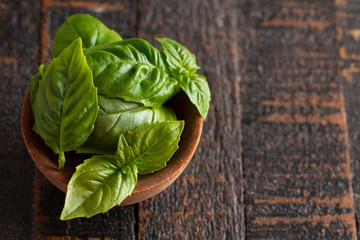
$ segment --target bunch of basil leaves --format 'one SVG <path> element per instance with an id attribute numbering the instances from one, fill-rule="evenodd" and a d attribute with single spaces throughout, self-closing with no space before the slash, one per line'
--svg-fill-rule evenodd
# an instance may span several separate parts
<path id="1" fill-rule="evenodd" d="M 184 121 L 177 121 L 174 111 L 164 104 L 182 89 L 205 120 L 209 108 L 210 92 L 205 77 L 195 73 L 199 68 L 193 55 L 182 45 L 173 40 L 166 38 L 156 38 L 162 49 L 157 49 L 143 39 L 122 39 L 118 33 L 109 29 L 95 17 L 85 14 L 77 14 L 68 18 L 55 34 L 52 49 L 52 60 L 48 66 L 40 65 L 38 73 L 30 79 L 30 98 L 35 121 L 34 129 L 54 152 L 59 155 L 59 170 L 63 169 L 65 162 L 65 152 L 75 150 L 79 153 L 90 153 L 94 155 L 78 166 L 68 185 L 64 208 L 60 218 L 64 220 L 80 217 L 90 217 L 96 214 L 107 211 L 121 202 L 132 193 L 137 181 L 138 174 L 147 174 L 162 169 L 177 149 L 184 126 Z"/>

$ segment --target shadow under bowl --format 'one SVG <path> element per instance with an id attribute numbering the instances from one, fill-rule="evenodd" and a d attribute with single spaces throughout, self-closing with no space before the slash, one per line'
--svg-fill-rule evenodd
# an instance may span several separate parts
<path id="1" fill-rule="evenodd" d="M 172 157 L 165 168 L 154 173 L 139 176 L 136 186 L 131 195 L 126 198 L 121 204 L 123 206 L 140 202 L 152 197 L 159 193 L 169 186 L 184 170 L 191 160 L 198 145 L 201 136 L 203 120 L 195 107 L 184 93 L 180 91 L 170 102 L 179 120 L 185 120 L 185 126 L 179 144 L 179 148 Z M 75 170 L 76 166 L 86 159 L 83 155 L 72 152 L 66 153 L 66 161 L 64 169 L 60 171 L 58 169 L 58 155 L 54 154 L 50 148 L 46 146 L 44 142 L 38 134 L 33 131 L 34 120 L 31 107 L 29 90 L 27 91 L 23 103 L 21 117 L 22 132 L 25 144 L 31 157 L 39 169 L 51 183 L 64 192 L 66 192 L 68 183 Z"/>

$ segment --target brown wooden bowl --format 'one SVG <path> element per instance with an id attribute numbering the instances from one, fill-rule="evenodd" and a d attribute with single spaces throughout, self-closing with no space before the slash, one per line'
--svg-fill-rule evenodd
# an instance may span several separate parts
<path id="1" fill-rule="evenodd" d="M 140 202 L 152 197 L 159 193 L 171 184 L 184 170 L 190 161 L 198 145 L 202 130 L 203 120 L 195 107 L 184 93 L 182 91 L 172 99 L 170 103 L 176 113 L 179 120 L 185 120 L 185 126 L 179 144 L 179 148 L 168 163 L 164 169 L 151 174 L 139 176 L 138 181 L 132 195 L 126 198 L 120 205 L 128 205 Z M 53 153 L 51 149 L 47 147 L 41 137 L 32 130 L 34 122 L 31 106 L 29 90 L 27 92 L 23 103 L 21 119 L 23 137 L 29 153 L 36 165 L 49 181 L 62 191 L 66 192 L 68 183 L 77 166 L 86 158 L 73 152 L 66 153 L 66 161 L 64 169 L 60 171 L 58 169 L 58 156 Z"/>

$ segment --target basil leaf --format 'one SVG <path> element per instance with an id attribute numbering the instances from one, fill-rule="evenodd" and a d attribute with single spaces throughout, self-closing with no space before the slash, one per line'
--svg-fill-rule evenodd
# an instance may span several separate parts
<path id="1" fill-rule="evenodd" d="M 123 134 L 121 134 L 119 139 L 118 146 L 116 153 L 117 162 L 118 166 L 120 166 L 124 165 L 133 161 L 135 157 L 131 147 L 128 144 Z"/>
<path id="2" fill-rule="evenodd" d="M 99 93 L 107 96 L 120 98 L 130 102 L 136 102 L 141 103 L 148 107 L 158 107 L 162 105 L 179 91 L 178 82 L 169 76 L 158 58 L 158 65 L 153 65 L 157 62 L 152 63 L 155 59 L 149 60 L 146 55 L 142 53 L 132 46 L 128 44 L 123 46 L 116 44 L 109 44 L 96 47 L 86 52 L 87 61 L 94 74 L 94 85 L 98 87 Z"/>
<path id="3" fill-rule="evenodd" d="M 176 77 L 181 74 L 192 74 L 196 72 L 200 67 L 196 65 L 196 60 L 195 55 L 191 53 L 187 48 L 174 40 L 167 38 L 155 38 L 159 43 L 163 50 L 165 56 L 165 60 L 173 77 L 177 78 Z"/>
<path id="4" fill-rule="evenodd" d="M 146 41 L 146 40 L 138 38 L 131 38 L 133 39 L 128 39 L 117 42 L 112 44 L 124 46 L 129 45 L 131 45 L 132 46 L 140 52 L 145 55 L 149 62 L 160 69 L 166 71 L 166 67 L 162 57 L 161 55 L 161 51 L 156 48 Z"/>
<path id="5" fill-rule="evenodd" d="M 100 107 L 93 131 L 86 142 L 82 146 L 77 149 L 78 152 L 83 153 L 93 153 L 98 154 L 111 153 L 115 153 L 119 139 L 120 134 L 124 134 L 128 131 L 134 130 L 136 128 L 146 122 L 151 122 L 171 120 L 176 120 L 176 116 L 174 112 L 170 107 L 164 106 L 157 108 L 148 108 L 139 103 L 126 102 L 117 98 L 108 98 L 102 95 L 98 95 L 98 103 Z"/>
<path id="6" fill-rule="evenodd" d="M 189 76 L 185 75 L 180 75 L 179 80 L 180 78 L 179 83 L 182 90 L 186 93 L 190 100 L 197 108 L 199 112 L 204 120 L 206 119 L 209 108 L 209 104 L 211 96 L 209 87 L 205 77 L 201 75 L 195 74 Z"/>
<path id="7" fill-rule="evenodd" d="M 165 121 L 167 122 L 146 123 L 137 128 L 133 131 L 125 134 L 125 138 L 128 144 L 131 148 L 135 157 L 133 161 L 138 166 L 138 173 L 142 175 L 145 174 L 154 172 L 165 167 L 167 162 L 178 148 L 178 143 L 180 140 L 180 136 L 184 127 L 184 121 Z"/>
<path id="8" fill-rule="evenodd" d="M 90 159 L 86 160 L 82 164 L 78 165 L 75 172 L 71 178 L 68 187 L 65 201 L 65 205 L 60 217 L 61 220 L 66 220 L 78 217 L 90 217 L 96 214 L 106 212 L 117 204 L 119 204 L 128 196 L 132 193 L 137 181 L 137 168 L 135 164 L 131 164 L 118 167 L 115 155 L 101 155 L 99 156 L 95 156 Z"/>
<path id="9" fill-rule="evenodd" d="M 125 196 L 125 194 L 123 194 L 121 195 L 126 197 L 117 197 L 116 204 L 121 204 L 121 203 L 127 196 L 131 195 L 132 192 L 135 186 L 137 182 L 138 174 L 138 169 L 135 163 L 130 163 L 125 165 L 121 168 L 122 173 L 125 174 L 133 185 L 131 185 L 128 187 L 126 192 L 129 192 L 129 194 Z"/>
<path id="10" fill-rule="evenodd" d="M 84 143 L 92 131 L 94 126 L 98 110 L 97 91 L 93 84 L 91 71 L 87 65 L 85 57 L 82 52 L 82 43 L 80 37 L 71 44 L 60 54 L 58 58 L 53 59 L 47 68 L 39 84 L 35 102 L 35 107 L 36 111 L 34 112 L 35 128 L 44 141 L 54 152 L 59 154 L 59 169 L 63 168 L 65 161 L 64 152 L 75 149 Z"/>
<path id="11" fill-rule="evenodd" d="M 190 53 L 188 49 L 179 43 L 171 39 L 165 38 L 157 38 L 163 50 L 168 68 L 170 69 L 171 75 L 179 81 L 179 85 L 181 89 L 185 92 L 191 101 L 197 108 L 199 112 L 204 120 L 206 119 L 209 108 L 209 104 L 211 97 L 211 95 L 209 87 L 205 77 L 201 75 L 196 74 L 196 72 L 199 68 L 196 63 L 195 55 Z"/>
<path id="12" fill-rule="evenodd" d="M 55 34 L 54 41 L 52 47 L 52 58 L 56 57 L 72 42 L 76 39 L 80 37 L 83 42 L 83 48 L 87 48 L 98 45 L 105 44 L 122 40 L 119 34 L 114 31 L 108 28 L 98 19 L 88 14 L 76 14 L 69 17 L 65 22 L 58 30 Z"/>
<path id="13" fill-rule="evenodd" d="M 47 67 L 41 64 L 38 69 L 39 72 L 35 75 L 31 77 L 29 84 L 30 100 L 32 108 L 33 116 L 34 114 L 36 105 L 35 103 L 36 97 L 39 87 L 39 83 L 43 77 L 43 75 Z M 35 131 L 37 130 L 35 129 L 34 129 Z"/>
<path id="14" fill-rule="evenodd" d="M 116 155 L 99 155 L 84 161 L 84 163 L 79 165 L 70 180 L 65 201 L 65 205 L 60 218 L 66 220 L 78 217 L 90 217 L 98 213 L 105 212 L 121 202 L 132 193 L 137 181 L 138 174 L 146 174 L 160 169 L 166 166 L 166 163 L 178 148 L 178 144 L 184 125 L 184 121 L 167 121 L 169 122 L 146 123 L 137 128 L 132 132 L 128 132 L 125 136 L 120 134 Z"/>

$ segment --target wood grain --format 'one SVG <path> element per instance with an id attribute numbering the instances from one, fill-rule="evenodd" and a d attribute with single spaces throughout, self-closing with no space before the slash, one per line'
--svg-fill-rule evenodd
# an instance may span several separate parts
<path id="1" fill-rule="evenodd" d="M 30 0 L 22 1 L 9 1 L 0 5 L 0 117 L 0 141 L 1 145 L 0 152 L 0 239 L 29 239 L 31 235 L 32 224 L 33 182 L 34 170 L 32 161 L 29 156 L 22 140 L 20 120 L 20 111 L 22 103 L 28 84 L 28 80 L 31 76 L 33 72 L 37 70 L 39 53 L 38 41 L 39 43 L 39 29 L 38 25 L 33 23 L 39 23 L 39 17 L 37 13 L 39 9 L 39 2 Z"/>
<path id="2" fill-rule="evenodd" d="M 137 36 L 151 41 L 155 37 L 164 36 L 174 38 L 189 48 L 197 57 L 197 62 L 202 68 L 200 72 L 206 76 L 212 92 L 212 100 L 209 115 L 204 124 L 203 136 L 194 158 L 185 171 L 175 183 L 162 193 L 139 205 L 139 239 L 244 239 L 243 184 L 243 175 L 241 161 L 240 104 L 239 99 L 240 65 L 238 48 L 239 34 L 237 23 L 238 19 L 235 1 L 214 1 L 192 1 L 191 7 L 185 1 L 141 1 L 137 7 L 139 19 Z"/>
<path id="3" fill-rule="evenodd" d="M 360 132 L 360 125 L 359 121 L 360 117 L 360 84 L 358 80 L 360 76 L 360 22 L 360 18 L 358 13 L 360 9 L 360 2 L 351 0 L 343 1 L 335 1 L 336 10 L 335 12 L 336 20 L 337 38 L 339 47 L 338 50 L 338 69 L 345 97 L 345 105 L 347 121 L 349 132 L 348 134 L 350 147 L 351 167 L 353 178 L 352 182 L 354 191 L 355 209 L 357 226 L 359 226 L 360 212 L 360 160 L 360 152 L 359 150 L 360 140 L 359 136 Z M 357 232 L 357 237 L 360 238 L 360 232 L 358 227 Z"/>
<path id="4" fill-rule="evenodd" d="M 221 239 L 357 239 L 360 235 L 359 227 L 360 211 L 360 161 L 360 131 L 360 84 L 357 80 L 360 76 L 360 3 L 355 0 L 271 0 L 225 0 L 159 1 L 141 0 L 135 1 L 95 0 L 26 0 L 22 1 L 0 1 L 0 102 L 1 106 L 0 131 L 1 148 L 0 153 L 0 239 Z M 20 127 L 20 109 L 30 78 L 37 70 L 39 63 L 49 63 L 50 47 L 55 31 L 69 15 L 80 12 L 93 14 L 124 37 L 142 37 L 154 43 L 153 38 L 166 36 L 178 40 L 196 54 L 201 73 L 206 75 L 212 92 L 212 102 L 199 147 L 190 165 L 175 183 L 162 193 L 138 205 L 117 208 L 90 219 L 79 219 L 63 222 L 58 219 L 66 196 L 50 184 L 34 166 L 23 144 Z"/>
<path id="5" fill-rule="evenodd" d="M 246 24 L 249 28 L 248 40 L 251 47 L 245 49 L 248 60 L 246 73 L 241 82 L 242 124 L 243 142 L 243 155 L 245 179 L 246 227 L 248 239 L 356 239 L 356 230 L 353 207 L 353 192 L 351 184 L 350 162 L 347 135 L 346 116 L 344 110 L 344 98 L 337 72 L 336 32 L 333 1 L 249 1 L 248 9 L 252 9 Z"/>

